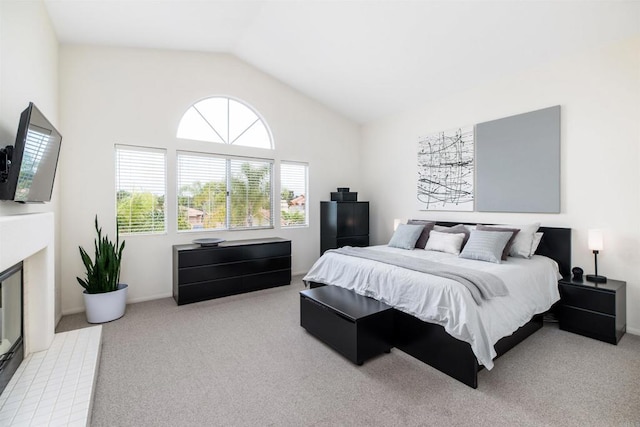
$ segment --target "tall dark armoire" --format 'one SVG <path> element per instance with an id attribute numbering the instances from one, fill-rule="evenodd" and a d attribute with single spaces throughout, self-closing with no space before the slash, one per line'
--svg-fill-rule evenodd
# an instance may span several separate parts
<path id="1" fill-rule="evenodd" d="M 369 202 L 349 201 L 321 201 L 321 255 L 327 250 L 345 246 L 359 246 L 361 247 L 369 245 Z"/>

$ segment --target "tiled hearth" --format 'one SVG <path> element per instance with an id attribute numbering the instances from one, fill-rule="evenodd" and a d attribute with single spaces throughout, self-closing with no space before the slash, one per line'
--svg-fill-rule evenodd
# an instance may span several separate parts
<path id="1" fill-rule="evenodd" d="M 49 350 L 33 353 L 24 360 L 0 397 L 0 426 L 89 426 L 92 402 L 99 361 L 102 326 L 92 327 L 56 334 Z"/>

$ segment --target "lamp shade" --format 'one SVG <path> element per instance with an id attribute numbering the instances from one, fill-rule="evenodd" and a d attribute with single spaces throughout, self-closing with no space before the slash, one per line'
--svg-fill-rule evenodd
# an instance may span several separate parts
<path id="1" fill-rule="evenodd" d="M 599 251 L 603 250 L 603 235 L 602 230 L 596 229 L 592 229 L 588 231 L 588 246 L 590 250 L 595 251 Z"/>

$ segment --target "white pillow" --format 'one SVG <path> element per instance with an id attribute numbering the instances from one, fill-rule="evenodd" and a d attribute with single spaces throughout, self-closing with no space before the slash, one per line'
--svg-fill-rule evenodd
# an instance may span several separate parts
<path id="1" fill-rule="evenodd" d="M 432 230 L 429 235 L 429 239 L 426 244 L 425 249 L 426 250 L 438 251 L 458 255 L 460 251 L 465 235 L 464 233 L 445 233 Z"/>
<path id="2" fill-rule="evenodd" d="M 532 244 L 531 254 L 534 255 L 540 243 L 543 236 L 543 232 L 536 232 L 533 239 Z"/>
<path id="3" fill-rule="evenodd" d="M 486 227 L 509 228 L 516 228 L 521 231 L 516 235 L 509 252 L 509 256 L 525 258 L 529 258 L 533 255 L 532 251 L 532 247 L 534 236 L 540 225 L 540 222 L 527 225 L 515 225 L 509 224 L 489 226 Z"/>

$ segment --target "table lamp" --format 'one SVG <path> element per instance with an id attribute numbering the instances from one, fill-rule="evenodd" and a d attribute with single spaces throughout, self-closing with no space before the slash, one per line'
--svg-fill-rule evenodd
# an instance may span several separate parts
<path id="1" fill-rule="evenodd" d="M 595 267 L 595 274 L 591 275 L 586 275 L 586 280 L 591 282 L 598 283 L 606 283 L 608 279 L 604 276 L 598 275 L 597 262 L 597 256 L 599 252 L 603 249 L 603 235 L 602 230 L 595 230 L 593 229 L 588 231 L 588 245 L 589 249 L 593 251 L 594 255 Z"/>

